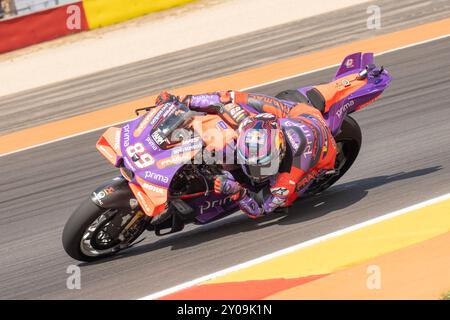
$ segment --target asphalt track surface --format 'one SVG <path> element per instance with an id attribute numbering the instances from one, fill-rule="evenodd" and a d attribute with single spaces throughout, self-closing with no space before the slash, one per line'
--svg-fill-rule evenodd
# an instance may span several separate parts
<path id="1" fill-rule="evenodd" d="M 348 8 L 230 38 L 225 41 L 217 41 L 193 48 L 187 49 L 70 80 L 34 89 L 0 98 L 0 134 L 35 126 L 39 124 L 80 114 L 151 95 L 165 89 L 178 87 L 191 83 L 230 74 L 247 68 L 314 51 L 320 50 L 361 39 L 369 38 L 433 21 L 450 17 L 450 2 L 446 0 L 425 1 L 421 0 L 377 0 Z M 366 9 L 371 4 L 377 4 L 381 10 L 381 29 L 367 29 L 366 24 L 368 16 Z M 249 18 L 255 19 L 249 12 Z M 167 39 L 167 41 L 176 41 L 176 39 Z M 221 22 L 226 28 L 226 22 Z"/>
<path id="2" fill-rule="evenodd" d="M 61 246 L 61 234 L 64 223 L 80 202 L 101 182 L 115 176 L 116 172 L 95 149 L 95 142 L 101 131 L 83 135 L 0 158 L 0 290 L 0 299 L 32 298 L 72 299 L 83 298 L 137 298 L 304 241 L 449 192 L 450 164 L 450 37 L 389 53 L 375 58 L 377 63 L 385 65 L 394 77 L 391 87 L 371 106 L 355 114 L 363 130 L 363 146 L 359 157 L 352 168 L 340 182 L 320 196 L 299 202 L 291 209 L 288 215 L 272 215 L 256 222 L 238 213 L 224 220 L 202 227 L 189 226 L 182 232 L 162 239 L 147 232 L 145 241 L 113 258 L 94 264 L 80 264 L 66 255 Z M 251 90 L 273 94 L 283 89 L 330 81 L 336 67 Z M 73 263 L 81 266 L 81 290 L 66 289 L 67 267 Z"/>

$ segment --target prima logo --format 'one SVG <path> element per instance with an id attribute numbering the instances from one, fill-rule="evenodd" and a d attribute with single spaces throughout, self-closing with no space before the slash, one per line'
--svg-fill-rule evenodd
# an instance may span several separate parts
<path id="1" fill-rule="evenodd" d="M 310 155 L 311 155 L 313 151 L 312 139 L 311 141 L 312 134 L 309 128 L 304 124 L 299 124 L 298 126 L 301 130 L 303 132 L 304 136 L 306 139 L 306 145 L 303 153 L 303 157 L 306 158 Z"/>
<path id="2" fill-rule="evenodd" d="M 168 183 L 169 179 L 167 176 L 152 172 L 153 171 L 145 171 L 145 179 L 150 179 L 158 181 L 165 183 Z"/>
<path id="3" fill-rule="evenodd" d="M 352 107 L 354 104 L 354 100 L 350 100 L 350 101 L 343 105 L 336 113 L 336 115 L 340 118 L 342 117 L 343 113 L 346 113 L 350 107 Z"/>
<path id="4" fill-rule="evenodd" d="M 300 145 L 300 140 L 298 136 L 293 129 L 291 129 L 286 131 L 286 135 L 288 139 L 290 144 L 295 152 L 299 149 Z"/>
<path id="5" fill-rule="evenodd" d="M 123 145 L 126 147 L 128 147 L 130 143 L 130 125 L 128 124 L 123 127 L 122 126 L 123 136 Z"/>
<path id="6" fill-rule="evenodd" d="M 202 214 L 207 210 L 225 205 L 226 204 L 232 203 L 232 196 L 228 196 L 228 197 L 216 200 L 210 201 L 205 201 L 200 207 L 200 214 Z"/>

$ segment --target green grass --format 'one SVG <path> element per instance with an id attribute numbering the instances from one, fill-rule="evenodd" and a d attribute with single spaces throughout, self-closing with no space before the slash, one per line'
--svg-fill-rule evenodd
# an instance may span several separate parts
<path id="1" fill-rule="evenodd" d="M 443 294 L 442 296 L 442 300 L 450 300 L 450 291 L 448 291 L 448 292 Z"/>

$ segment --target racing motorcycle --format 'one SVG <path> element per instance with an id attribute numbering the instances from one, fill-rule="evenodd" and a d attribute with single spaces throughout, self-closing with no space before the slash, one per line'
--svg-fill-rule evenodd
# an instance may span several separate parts
<path id="1" fill-rule="evenodd" d="M 121 175 L 100 185 L 73 213 L 64 227 L 62 239 L 64 249 L 72 258 L 83 261 L 91 261 L 109 256 L 133 245 L 145 230 L 153 231 L 159 236 L 181 231 L 186 224 L 191 223 L 202 225 L 221 219 L 237 211 L 238 205 L 230 196 L 214 193 L 213 182 L 215 177 L 226 164 L 210 160 L 220 153 L 233 151 L 236 133 L 220 116 L 195 112 L 180 102 L 170 102 L 161 106 L 144 108 L 136 110 L 138 117 L 120 127 L 111 127 L 99 138 L 96 147 L 109 162 L 120 170 Z M 359 110 L 379 97 L 392 80 L 388 71 L 373 65 L 373 53 L 354 53 L 345 58 L 331 82 L 314 87 L 310 86 L 279 92 L 277 98 L 311 105 L 321 111 L 335 138 L 338 148 L 335 168 L 311 181 L 305 196 L 318 194 L 333 185 L 353 165 L 361 146 L 361 130 L 356 121 L 347 114 Z M 256 193 L 264 187 L 252 184 L 237 168 L 233 173 L 243 185 Z M 173 211 L 168 219 L 158 224 L 151 224 L 152 218 L 165 210 Z"/>

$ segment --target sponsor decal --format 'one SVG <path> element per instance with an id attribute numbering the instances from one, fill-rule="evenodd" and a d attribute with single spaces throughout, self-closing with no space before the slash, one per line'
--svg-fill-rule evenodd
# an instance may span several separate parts
<path id="1" fill-rule="evenodd" d="M 154 151 L 157 151 L 159 149 L 157 145 L 155 143 L 153 139 L 149 136 L 145 139 L 145 140 Z"/>
<path id="2" fill-rule="evenodd" d="M 130 125 L 128 124 L 122 127 L 123 137 L 123 145 L 126 147 L 128 147 L 130 143 Z"/>
<path id="3" fill-rule="evenodd" d="M 287 126 L 294 126 L 300 128 L 306 140 L 306 145 L 304 149 L 302 155 L 306 158 L 313 153 L 313 143 L 311 130 L 306 124 L 297 122 L 290 121 L 286 121 L 284 124 Z"/>
<path id="4" fill-rule="evenodd" d="M 340 108 L 338 110 L 336 113 L 336 114 L 340 119 L 344 113 L 351 107 L 354 105 L 354 100 L 351 100 L 345 104 Z"/>
<path id="5" fill-rule="evenodd" d="M 183 145 L 194 144 L 200 141 L 200 137 L 194 137 L 192 138 L 183 140 L 181 144 Z"/>
<path id="6" fill-rule="evenodd" d="M 275 115 L 268 113 L 261 113 L 263 114 L 259 114 L 254 117 L 257 119 L 274 119 L 274 120 L 276 119 Z"/>
<path id="7" fill-rule="evenodd" d="M 159 131 L 154 131 L 151 136 L 152 136 L 153 140 L 160 146 L 161 145 L 165 142 L 165 140 L 161 135 Z"/>
<path id="8" fill-rule="evenodd" d="M 153 118 L 150 123 L 153 126 L 159 121 L 162 116 L 166 111 L 169 106 L 173 104 L 169 103 L 167 104 L 166 104 L 160 109 L 159 110 Z"/>
<path id="9" fill-rule="evenodd" d="M 170 114 L 176 109 L 176 105 L 172 103 L 168 103 L 167 105 L 166 103 L 166 107 L 167 111 L 166 109 L 163 114 L 163 118 L 165 118 Z"/>
<path id="10" fill-rule="evenodd" d="M 146 183 L 142 184 L 143 189 L 146 190 L 160 194 L 164 194 L 165 193 L 165 189 L 155 185 L 149 183 Z"/>
<path id="11" fill-rule="evenodd" d="M 218 129 L 224 130 L 228 129 L 228 128 L 227 124 L 223 121 L 222 120 L 218 122 L 216 126 L 217 126 Z"/>
<path id="12" fill-rule="evenodd" d="M 150 207 L 149 207 L 147 203 L 146 196 L 140 191 L 137 192 L 137 197 L 140 201 L 139 202 L 143 207 L 144 211 L 147 213 L 151 213 L 152 211 Z"/>
<path id="13" fill-rule="evenodd" d="M 294 151 L 294 153 L 299 149 L 300 145 L 300 139 L 293 129 L 289 129 L 286 131 L 286 135 L 288 139 L 290 144 L 292 147 Z"/>
<path id="14" fill-rule="evenodd" d="M 174 156 L 164 159 L 158 161 L 157 165 L 160 169 L 165 168 L 180 164 L 184 164 L 190 161 L 193 155 L 192 153 L 186 153 L 188 154 L 183 154 L 175 156 Z"/>
<path id="15" fill-rule="evenodd" d="M 285 106 L 277 99 L 263 95 L 251 94 L 249 94 L 249 98 L 252 98 L 256 100 L 263 101 L 263 102 L 276 107 L 281 110 L 285 110 Z"/>
<path id="16" fill-rule="evenodd" d="M 102 200 L 108 195 L 114 192 L 116 192 L 115 191 L 114 187 L 108 187 L 97 193 L 95 192 L 93 192 L 93 196 L 94 200 L 98 202 L 101 205 L 103 205 L 103 201 Z"/>
<path id="17" fill-rule="evenodd" d="M 114 143 L 114 149 L 116 150 L 120 150 L 120 142 L 121 134 L 121 130 L 116 130 L 115 134 Z"/>
<path id="18" fill-rule="evenodd" d="M 230 110 L 230 114 L 234 117 L 239 113 L 243 112 L 243 110 L 240 106 L 236 106 L 234 107 Z"/>
<path id="19" fill-rule="evenodd" d="M 270 192 L 275 196 L 288 196 L 289 192 L 287 188 L 281 187 L 274 187 L 270 189 Z"/>
<path id="20" fill-rule="evenodd" d="M 289 120 L 284 122 L 284 126 L 290 127 L 292 126 L 300 128 L 303 126 L 304 126 L 304 124 L 296 121 L 294 121 Z M 304 115 L 302 114 L 301 116 L 303 117 Z"/>
<path id="21" fill-rule="evenodd" d="M 354 67 L 354 60 L 351 58 L 350 58 L 346 60 L 345 64 L 346 68 L 348 68 L 349 69 Z"/>
<path id="22" fill-rule="evenodd" d="M 135 209 L 138 205 L 139 204 L 137 200 L 138 199 L 132 198 L 129 201 L 130 207 L 133 209 Z"/>
<path id="23" fill-rule="evenodd" d="M 201 149 L 203 146 L 203 144 L 201 143 L 196 143 L 198 144 L 194 144 L 177 147 L 172 150 L 172 155 L 175 156 L 181 154 L 179 153 L 184 153 L 193 151 Z"/>
<path id="24" fill-rule="evenodd" d="M 344 79 L 343 81 L 342 79 L 342 85 L 345 87 L 350 86 L 350 82 L 348 80 Z"/>
<path id="25" fill-rule="evenodd" d="M 312 136 L 311 132 L 307 126 L 308 125 L 303 124 L 299 124 L 299 126 L 298 126 L 302 131 L 306 139 L 306 145 L 304 150 L 302 154 L 304 158 L 306 158 L 310 155 L 312 154 L 312 148 L 313 150 L 312 142 L 311 138 Z"/>
<path id="26" fill-rule="evenodd" d="M 220 207 L 233 202 L 232 197 L 233 196 L 228 196 L 228 197 L 217 200 L 209 201 L 208 200 L 204 202 L 204 203 L 200 205 L 200 214 L 202 214 L 206 211 L 204 210 L 208 210 L 212 208 Z"/>
<path id="27" fill-rule="evenodd" d="M 316 174 L 314 173 L 308 173 L 298 182 L 295 188 L 295 192 L 299 192 L 311 182 L 316 176 Z"/>
<path id="28" fill-rule="evenodd" d="M 195 105 L 213 105 L 213 104 L 221 101 L 220 96 L 219 96 L 215 94 L 197 94 L 199 95 L 194 95 L 192 99 L 195 99 Z M 228 101 L 222 101 L 225 103 Z"/>
<path id="29" fill-rule="evenodd" d="M 233 105 L 233 106 L 229 111 L 229 113 L 234 121 L 237 123 L 239 123 L 245 119 L 247 115 L 247 113 L 241 106 L 237 105 Z"/>
<path id="30" fill-rule="evenodd" d="M 167 176 L 157 173 L 150 171 L 145 171 L 144 175 L 145 179 L 150 179 L 161 182 L 166 183 L 170 182 L 169 181 L 169 179 Z"/>
<path id="31" fill-rule="evenodd" d="M 98 146 L 99 148 L 102 152 L 102 154 L 106 155 L 110 159 L 115 161 L 117 157 L 116 155 L 117 154 L 111 153 L 109 148 L 105 148 L 104 146 L 100 145 Z"/>

